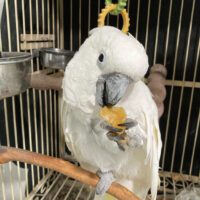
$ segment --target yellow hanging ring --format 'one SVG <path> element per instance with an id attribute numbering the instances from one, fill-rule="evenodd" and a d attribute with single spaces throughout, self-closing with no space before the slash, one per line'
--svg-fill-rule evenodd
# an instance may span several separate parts
<path id="1" fill-rule="evenodd" d="M 104 26 L 105 22 L 105 17 L 106 19 L 107 14 L 116 9 L 117 5 L 118 4 L 110 4 L 108 5 L 103 9 L 102 10 L 100 14 L 99 13 L 98 22 L 98 27 L 100 27 Z M 129 21 L 130 21 L 127 11 L 126 13 L 126 9 L 123 9 L 120 14 L 122 15 L 123 23 L 122 32 L 127 33 L 129 29 L 130 24 Z"/>

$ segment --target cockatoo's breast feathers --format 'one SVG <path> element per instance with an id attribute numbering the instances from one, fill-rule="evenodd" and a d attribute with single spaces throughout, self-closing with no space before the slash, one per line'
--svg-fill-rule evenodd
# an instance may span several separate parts
<path id="1" fill-rule="evenodd" d="M 108 26 L 96 28 L 90 31 L 90 37 L 87 39 L 91 41 L 94 49 L 98 50 L 99 54 L 103 54 L 105 59 L 104 63 L 104 67 L 101 67 L 102 73 L 104 74 L 116 72 L 124 74 L 129 76 L 136 81 L 140 79 L 144 76 L 148 69 L 148 58 L 144 48 L 142 44 L 137 41 L 131 34 L 125 34 L 120 30 L 116 28 Z"/>

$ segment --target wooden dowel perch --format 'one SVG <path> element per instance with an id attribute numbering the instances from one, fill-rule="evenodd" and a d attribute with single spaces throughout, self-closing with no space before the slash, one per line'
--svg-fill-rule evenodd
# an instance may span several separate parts
<path id="1" fill-rule="evenodd" d="M 64 160 L 48 156 L 32 152 L 14 148 L 6 147 L 0 147 L 0 164 L 3 164 L 12 161 L 17 161 L 35 165 L 54 170 L 65 175 L 75 179 L 85 184 L 95 187 L 99 181 L 99 177 L 96 175 L 92 173 L 74 165 Z M 111 187 L 109 188 L 108 193 L 120 200 L 139 200 L 139 198 L 137 197 L 131 192 L 124 187 L 117 183 L 112 183 Z"/>
<path id="2" fill-rule="evenodd" d="M 157 106 L 158 110 L 159 117 L 161 117 L 164 111 L 164 103 L 163 103 L 166 97 L 166 92 L 165 83 L 167 74 L 167 70 L 163 65 L 159 64 L 156 64 L 151 67 L 149 76 L 147 80 L 147 84 L 153 95 L 154 100 Z"/>
<path id="3" fill-rule="evenodd" d="M 33 88 L 43 90 L 53 89 L 54 90 L 58 90 L 58 91 L 62 89 L 61 87 L 62 85 L 63 73 L 61 72 L 53 73 L 53 70 L 51 69 L 47 69 L 43 70 L 37 71 L 31 74 L 31 79 L 30 84 L 32 89 Z"/>

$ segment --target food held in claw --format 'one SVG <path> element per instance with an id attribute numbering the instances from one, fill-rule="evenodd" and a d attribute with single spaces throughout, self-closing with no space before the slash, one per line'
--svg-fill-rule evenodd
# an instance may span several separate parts
<path id="1" fill-rule="evenodd" d="M 125 132 L 125 126 L 121 126 L 118 124 L 122 124 L 125 123 L 126 119 L 126 115 L 125 110 L 121 107 L 105 107 L 107 106 L 103 107 L 100 111 L 100 116 L 106 120 L 112 127 L 121 129 L 123 130 L 117 133 L 120 135 Z"/>

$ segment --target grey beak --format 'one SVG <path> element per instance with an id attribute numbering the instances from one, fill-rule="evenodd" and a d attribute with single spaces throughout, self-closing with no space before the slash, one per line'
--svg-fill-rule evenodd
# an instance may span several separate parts
<path id="1" fill-rule="evenodd" d="M 99 105 L 103 107 L 104 106 L 113 106 L 119 102 L 120 100 L 124 95 L 129 85 L 132 81 L 132 79 L 126 75 L 119 73 L 109 73 L 111 74 L 107 74 L 100 76 L 97 82 L 96 87 L 96 100 Z"/>

